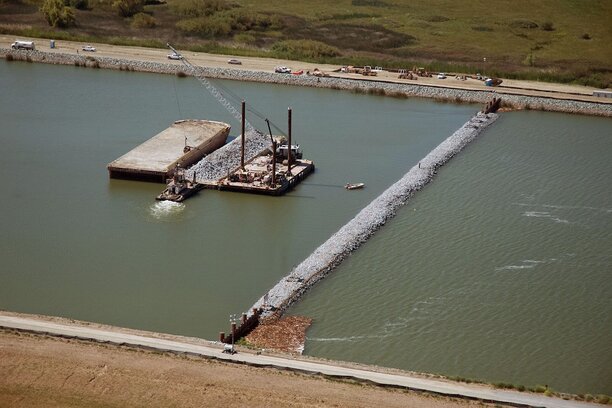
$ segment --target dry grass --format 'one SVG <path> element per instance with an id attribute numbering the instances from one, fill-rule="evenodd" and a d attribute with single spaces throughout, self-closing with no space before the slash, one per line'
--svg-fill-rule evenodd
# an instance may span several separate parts
<path id="1" fill-rule="evenodd" d="M 474 402 L 394 389 L 388 389 L 346 381 L 332 381 L 320 377 L 266 368 L 255 368 L 243 365 L 114 346 L 110 346 L 0 330 L 0 406 L 15 407 L 174 407 L 230 406 L 241 407 L 368 407 L 377 406 L 392 407 L 441 408 L 482 406 Z"/>
<path id="2" fill-rule="evenodd" d="M 0 5 L 0 32 L 63 39 L 74 38 L 94 42 L 162 47 L 168 42 L 198 51 L 227 52 L 237 55 L 281 56 L 271 51 L 275 43 L 285 40 L 315 40 L 336 48 L 342 55 L 314 57 L 319 62 L 359 65 L 382 65 L 386 67 L 410 67 L 416 64 L 426 66 L 433 71 L 479 72 L 494 76 L 564 82 L 575 82 L 595 86 L 607 86 L 612 79 L 612 38 L 608 18 L 612 13 L 612 1 L 594 0 L 586 6 L 572 0 L 543 0 L 536 3 L 526 0 L 504 1 L 495 4 L 495 10 L 490 10 L 491 3 L 484 0 L 461 2 L 438 0 L 434 2 L 410 2 L 403 0 L 359 0 L 292 2 L 276 0 L 241 0 L 233 2 L 229 10 L 221 10 L 206 19 L 224 28 L 219 35 L 187 35 L 176 28 L 179 22 L 185 23 L 187 17 L 178 12 L 197 0 L 168 0 L 168 4 L 148 5 L 144 10 L 155 22 L 155 28 L 141 27 L 130 19 L 120 18 L 107 1 L 91 0 L 91 10 L 76 10 L 77 27 L 62 31 L 49 29 L 38 10 L 41 0 L 1 0 Z"/>

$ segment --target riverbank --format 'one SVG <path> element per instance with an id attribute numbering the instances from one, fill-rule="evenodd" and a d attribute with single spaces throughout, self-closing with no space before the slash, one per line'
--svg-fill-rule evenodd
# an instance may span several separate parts
<path id="1" fill-rule="evenodd" d="M 208 78 L 324 88 L 398 97 L 424 97 L 452 103 L 485 103 L 496 96 L 503 96 L 504 106 L 513 109 L 527 109 L 612 117 L 612 101 L 592 96 L 592 91 L 583 87 L 553 86 L 545 84 L 510 81 L 508 86 L 492 88 L 486 87 L 479 81 L 457 81 L 451 78 L 440 80 L 433 78 L 421 78 L 417 81 L 398 80 L 396 74 L 385 72 L 376 77 L 364 77 L 360 75 L 335 72 L 338 67 L 323 66 L 300 62 L 250 58 L 242 60 L 243 64 L 239 68 L 227 66 L 227 56 L 213 56 L 201 53 L 185 54 L 192 63 L 201 69 L 201 74 Z M 80 46 L 71 44 L 60 48 L 47 51 L 17 51 L 0 47 L 0 57 L 14 61 L 38 62 L 61 65 L 178 75 L 183 76 L 189 74 L 188 69 L 179 61 L 160 62 L 165 56 L 162 50 L 102 45 L 96 53 L 78 52 Z M 288 64 L 306 72 L 317 68 L 328 76 L 297 75 L 279 74 L 272 72 L 275 65 Z"/>

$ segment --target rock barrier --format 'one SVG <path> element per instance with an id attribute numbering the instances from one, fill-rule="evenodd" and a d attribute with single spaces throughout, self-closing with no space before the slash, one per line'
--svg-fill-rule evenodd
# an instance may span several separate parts
<path id="1" fill-rule="evenodd" d="M 438 169 L 458 153 L 484 129 L 498 118 L 497 114 L 478 113 L 432 151 L 417 165 L 413 167 L 400 179 L 364 208 L 350 221 L 332 236 L 255 303 L 252 308 L 263 310 L 262 317 L 279 316 L 306 291 L 328 274 L 390 219 L 394 216 L 398 208 L 403 205 L 419 190 L 432 180 Z"/>
<path id="2" fill-rule="evenodd" d="M 431 98 L 443 101 L 484 104 L 500 94 L 492 90 L 468 90 L 421 85 L 414 83 L 397 83 L 342 78 L 279 74 L 271 72 L 252 71 L 230 68 L 199 67 L 205 77 L 213 79 L 222 79 L 335 89 L 394 96 Z M 120 70 L 180 75 L 189 73 L 189 69 L 181 64 L 164 62 L 139 61 L 113 58 L 95 55 L 55 53 L 40 51 L 12 50 L 0 47 L 0 57 L 22 60 L 47 63 Z M 612 117 L 612 104 L 579 101 L 509 94 L 503 94 L 504 104 L 519 109 L 530 109 Z"/>

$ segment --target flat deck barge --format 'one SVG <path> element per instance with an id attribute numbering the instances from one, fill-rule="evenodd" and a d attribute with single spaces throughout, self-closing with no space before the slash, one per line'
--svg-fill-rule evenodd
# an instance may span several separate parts
<path id="1" fill-rule="evenodd" d="M 128 179 L 164 183 L 172 174 L 177 167 L 185 168 L 199 161 L 206 155 L 224 145 L 230 130 L 230 125 L 220 122 L 204 120 L 180 120 L 174 122 L 171 126 L 107 165 L 110 178 Z"/>

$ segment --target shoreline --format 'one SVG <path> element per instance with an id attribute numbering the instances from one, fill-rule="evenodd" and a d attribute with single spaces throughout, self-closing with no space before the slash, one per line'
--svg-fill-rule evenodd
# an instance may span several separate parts
<path id="1" fill-rule="evenodd" d="M 446 86 L 441 84 L 404 83 L 382 79 L 368 79 L 331 73 L 324 77 L 283 74 L 252 69 L 202 65 L 194 62 L 206 78 L 231 80 L 343 90 L 359 93 L 406 98 L 411 97 L 428 98 L 443 102 L 484 104 L 494 97 L 502 97 L 504 108 L 523 110 L 537 110 L 608 117 L 612 117 L 612 101 L 592 101 L 593 97 L 562 92 L 554 92 L 543 90 L 527 90 L 519 88 L 507 88 L 473 89 L 473 87 Z M 13 50 L 6 48 L 0 48 L 0 57 L 10 61 L 21 61 L 94 68 L 111 69 L 123 71 L 191 76 L 187 68 L 179 63 L 151 61 L 144 57 L 138 59 L 136 55 L 120 58 L 91 54 L 60 52 Z M 551 95 L 535 96 L 547 92 Z"/>

